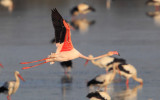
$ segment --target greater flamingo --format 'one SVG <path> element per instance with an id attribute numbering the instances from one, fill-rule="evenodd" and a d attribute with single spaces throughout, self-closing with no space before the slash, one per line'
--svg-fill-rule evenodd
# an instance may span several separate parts
<path id="1" fill-rule="evenodd" d="M 128 89 L 129 85 L 129 79 L 132 78 L 136 81 L 140 83 L 141 84 L 143 84 L 143 79 L 137 77 L 137 71 L 135 67 L 133 65 L 129 64 L 119 64 L 118 66 L 118 70 L 119 70 L 121 75 L 126 78 L 126 85 Z M 109 71 L 113 70 L 114 66 L 113 64 L 113 67 L 111 67 L 108 69 Z M 115 71 L 119 73 L 117 70 Z"/>
<path id="2" fill-rule="evenodd" d="M 96 10 L 92 7 L 84 3 L 82 3 L 72 8 L 71 13 L 72 16 L 76 16 L 80 14 L 86 14 L 92 11 L 94 11 Z"/>
<path id="3" fill-rule="evenodd" d="M 30 68 L 46 63 L 50 62 L 50 64 L 54 64 L 55 61 L 63 62 L 64 61 L 72 60 L 77 58 L 81 58 L 89 60 L 103 58 L 101 57 L 109 56 L 114 54 L 118 55 L 120 54 L 116 51 L 111 51 L 106 54 L 96 57 L 92 58 L 87 57 L 82 54 L 77 50 L 73 47 L 71 39 L 70 27 L 69 26 L 66 22 L 58 12 L 56 9 L 53 9 L 52 12 L 52 19 L 53 25 L 55 29 L 55 39 L 57 48 L 56 53 L 52 53 L 46 58 L 40 60 L 29 62 L 23 62 L 19 64 L 25 64 L 37 62 L 41 61 L 45 61 L 41 63 L 36 65 L 22 68 L 22 69 L 26 69 Z"/>
<path id="4" fill-rule="evenodd" d="M 16 81 L 8 81 L 4 83 L 4 85 L 0 87 L 0 93 L 4 93 L 9 95 L 7 95 L 7 98 L 8 100 L 11 100 L 11 98 L 10 97 L 12 94 L 14 94 L 18 89 L 20 84 L 20 80 L 18 79 L 21 78 L 24 82 L 25 81 L 18 71 L 15 71 L 14 75 L 15 75 Z M 18 77 L 20 77 L 18 78 Z"/>
<path id="5" fill-rule="evenodd" d="M 86 97 L 87 97 L 91 100 L 111 100 L 111 98 L 107 92 L 97 91 L 89 93 Z"/>

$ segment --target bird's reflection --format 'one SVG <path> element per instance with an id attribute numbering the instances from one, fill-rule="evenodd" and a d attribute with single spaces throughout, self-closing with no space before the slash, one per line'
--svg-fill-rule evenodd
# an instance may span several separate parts
<path id="1" fill-rule="evenodd" d="M 0 0 L 0 5 L 2 5 L 2 6 L 7 8 L 9 12 L 12 12 L 13 10 L 13 1 L 11 0 Z"/>
<path id="2" fill-rule="evenodd" d="M 72 85 L 72 81 L 73 79 L 71 75 L 72 74 L 66 74 L 62 76 L 61 79 L 61 87 L 62 95 L 63 99 L 61 100 L 65 100 L 66 96 L 67 93 L 72 90 L 72 86 L 70 85 Z"/>
<path id="3" fill-rule="evenodd" d="M 88 96 L 85 96 L 91 100 L 111 100 L 111 99 L 110 95 L 106 92 L 98 91 L 94 91 L 96 92 L 92 92 L 86 95 Z"/>
<path id="4" fill-rule="evenodd" d="M 95 20 L 91 20 L 89 21 L 88 19 L 84 18 L 80 18 L 78 19 L 74 19 L 71 21 L 71 25 L 77 30 L 78 30 L 82 33 L 83 33 L 87 32 L 90 26 L 95 24 Z"/>
<path id="5" fill-rule="evenodd" d="M 106 8 L 109 9 L 111 8 L 111 4 L 112 0 L 106 0 Z"/>
<path id="6" fill-rule="evenodd" d="M 160 11 L 156 11 L 154 12 L 147 12 L 146 15 L 152 18 L 153 18 L 155 25 L 159 26 L 160 28 Z"/>
<path id="7" fill-rule="evenodd" d="M 115 93 L 114 94 L 113 98 L 111 99 L 116 100 L 137 100 L 138 91 L 142 89 L 143 87 L 143 85 L 139 85 L 135 86 L 132 90 L 131 88 L 126 88 L 126 90 L 123 90 L 119 92 Z"/>

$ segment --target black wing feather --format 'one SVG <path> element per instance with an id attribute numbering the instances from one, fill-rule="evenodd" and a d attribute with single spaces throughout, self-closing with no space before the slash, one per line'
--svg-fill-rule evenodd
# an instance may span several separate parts
<path id="1" fill-rule="evenodd" d="M 55 31 L 55 42 L 58 43 L 63 43 L 64 41 L 65 36 L 66 32 L 66 29 L 63 23 L 63 19 L 61 15 L 59 13 L 56 8 L 54 9 L 52 9 L 52 16 L 51 14 L 53 24 Z"/>

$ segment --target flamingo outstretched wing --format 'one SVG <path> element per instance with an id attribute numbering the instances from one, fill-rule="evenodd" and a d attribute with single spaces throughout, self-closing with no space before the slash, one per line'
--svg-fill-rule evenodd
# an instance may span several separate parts
<path id="1" fill-rule="evenodd" d="M 52 10 L 52 19 L 53 25 L 55 29 L 55 42 L 58 43 L 62 44 L 62 46 L 60 52 L 67 51 L 69 51 L 73 49 L 73 47 L 71 39 L 70 26 L 68 24 L 62 17 L 59 13 L 56 8 Z"/>

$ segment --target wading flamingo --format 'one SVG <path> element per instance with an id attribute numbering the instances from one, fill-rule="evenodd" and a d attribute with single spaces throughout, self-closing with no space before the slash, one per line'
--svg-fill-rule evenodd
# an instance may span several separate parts
<path id="1" fill-rule="evenodd" d="M 10 100 L 11 100 L 11 97 L 10 96 L 15 93 L 18 89 L 20 84 L 20 82 L 19 78 L 20 78 L 24 81 L 25 81 L 18 71 L 15 71 L 15 75 L 14 73 L 16 80 L 17 81 L 9 81 L 5 82 L 3 86 L 0 87 L 0 93 L 4 93 L 7 94 L 7 99 Z"/>
<path id="2" fill-rule="evenodd" d="M 96 57 L 92 58 L 87 57 L 82 54 L 77 50 L 73 47 L 71 39 L 70 27 L 69 26 L 59 13 L 56 9 L 56 8 L 52 10 L 52 19 L 53 25 L 55 29 L 55 39 L 57 48 L 56 53 L 52 53 L 46 58 L 40 60 L 28 62 L 22 62 L 19 64 L 27 64 L 41 61 L 45 61 L 41 63 L 36 65 L 27 67 L 23 67 L 22 69 L 26 69 L 30 68 L 46 63 L 50 62 L 50 64 L 54 64 L 55 61 L 63 62 L 64 61 L 72 60 L 77 58 L 81 58 L 89 60 L 102 58 L 102 57 L 114 55 L 114 54 L 118 55 L 120 54 L 116 51 L 111 51 L 106 54 Z"/>

